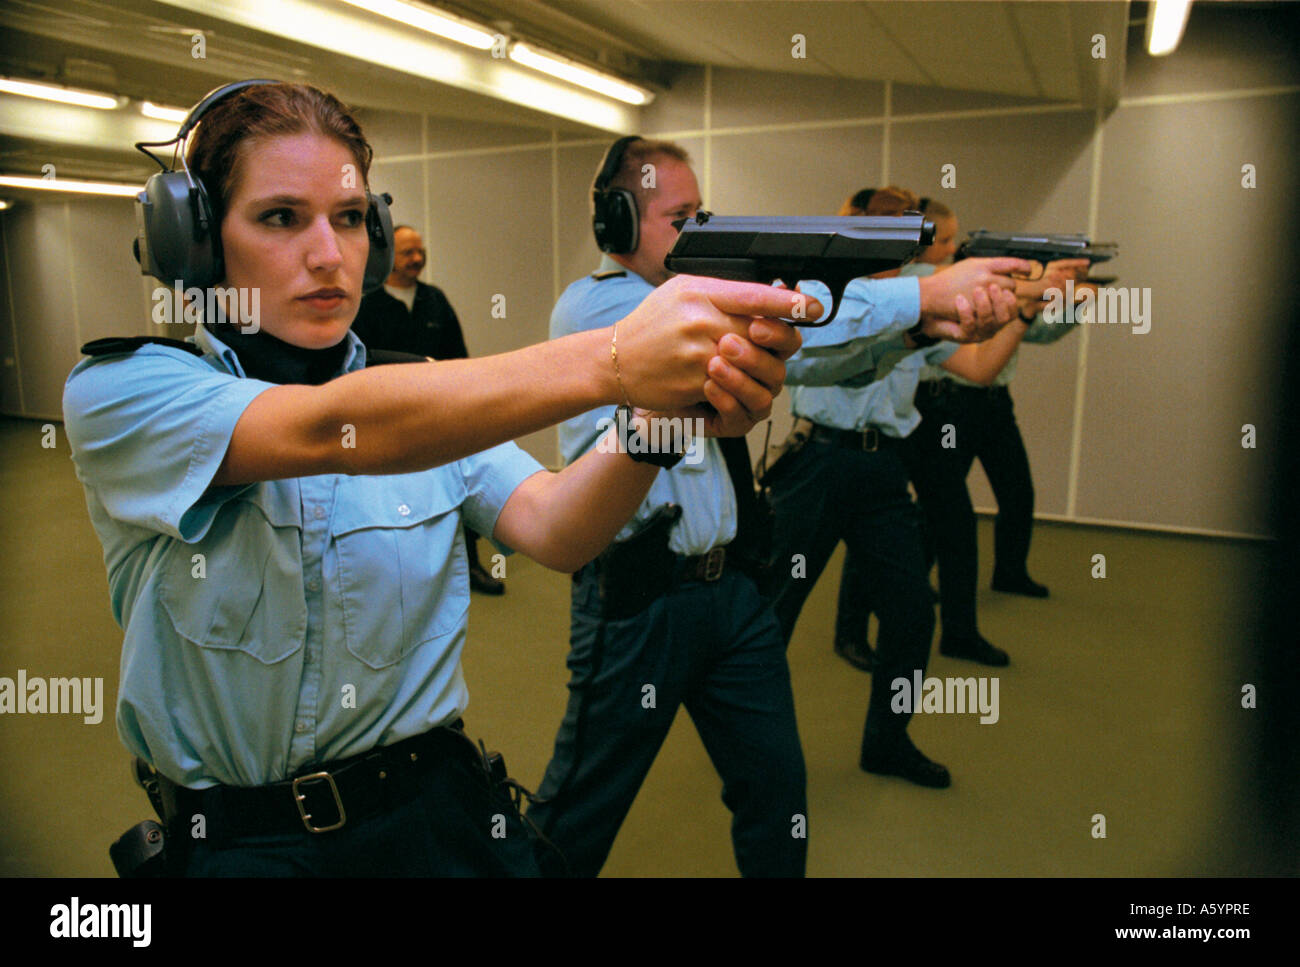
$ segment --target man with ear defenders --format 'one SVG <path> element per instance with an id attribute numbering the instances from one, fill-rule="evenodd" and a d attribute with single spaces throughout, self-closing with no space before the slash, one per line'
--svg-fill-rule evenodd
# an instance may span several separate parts
<path id="1" fill-rule="evenodd" d="M 733 846 L 741 875 L 800 876 L 805 870 L 807 825 L 804 769 L 781 630 L 754 576 L 762 576 L 769 513 L 754 492 L 747 446 L 740 439 L 707 441 L 701 461 L 688 463 L 663 452 L 640 457 L 662 467 L 645 500 L 605 553 L 575 574 L 571 609 L 570 698 L 531 818 L 566 855 L 575 874 L 593 876 L 602 868 L 616 835 L 681 705 L 685 705 L 723 782 L 723 801 L 731 811 Z M 687 153 L 675 143 L 628 137 L 614 143 L 594 179 L 592 228 L 605 256 L 596 272 L 568 286 L 552 312 L 552 339 L 609 325 L 632 310 L 672 276 L 663 263 L 679 232 L 673 223 L 694 215 L 703 204 Z M 822 329 L 804 330 L 805 346 L 814 338 L 865 343 L 921 325 L 932 335 L 963 334 L 993 321 L 986 296 L 981 305 L 968 283 L 942 296 L 932 294 L 925 313 L 906 284 Z M 597 445 L 613 407 L 569 419 L 558 430 L 562 455 L 570 463 Z M 834 382 L 836 353 L 814 352 L 804 363 L 805 379 L 829 365 L 825 379 Z M 717 364 L 724 365 L 737 348 L 723 339 Z M 958 314 L 952 299 L 971 299 Z"/>
<path id="2" fill-rule="evenodd" d="M 739 458 L 711 438 L 692 461 L 668 452 L 632 456 L 661 467 L 645 501 L 601 556 L 574 574 L 571 611 L 570 700 L 530 819 L 564 852 L 573 875 L 594 876 L 602 869 L 614 839 L 681 705 L 685 705 L 723 782 L 723 800 L 733 814 L 732 837 L 739 871 L 745 876 L 803 876 L 806 856 L 805 773 L 786 662 L 777 624 L 754 582 L 757 511 L 744 442 L 737 439 Z M 552 312 L 551 339 L 609 325 L 631 311 L 671 277 L 663 262 L 678 234 L 673 222 L 694 215 L 703 202 L 685 150 L 670 142 L 622 138 L 609 150 L 595 181 L 593 223 L 597 244 L 607 253 L 596 272 L 570 285 Z M 615 407 L 585 413 L 560 425 L 560 449 L 567 465 L 595 448 Z M 735 349 L 726 338 L 717 346 L 726 362 Z"/>

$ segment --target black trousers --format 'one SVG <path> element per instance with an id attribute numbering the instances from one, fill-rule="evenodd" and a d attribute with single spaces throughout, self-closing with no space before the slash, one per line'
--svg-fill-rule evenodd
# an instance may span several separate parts
<path id="1" fill-rule="evenodd" d="M 693 580 L 678 584 L 638 614 L 618 619 L 603 617 L 594 565 L 579 570 L 573 585 L 569 701 L 544 778 L 528 816 L 565 854 L 575 875 L 595 876 L 602 868 L 623 821 L 667 735 L 679 707 L 686 708 L 723 783 L 722 799 L 733 815 L 732 834 L 737 866 L 743 876 L 802 877 L 806 867 L 806 777 L 784 647 L 770 607 L 749 576 L 731 567 L 715 582 Z M 663 849 L 672 847 L 672 829 L 661 832 Z"/>
<path id="2" fill-rule="evenodd" d="M 977 454 L 991 485 L 998 507 L 998 513 L 995 523 L 995 575 L 1012 580 L 1027 578 L 1027 562 L 1032 534 L 1035 497 L 1030 467 L 1024 443 L 1015 418 L 1013 402 L 1007 387 L 991 387 L 988 391 L 984 434 Z"/>
<path id="3" fill-rule="evenodd" d="M 999 507 L 995 525 L 995 578 L 1012 582 L 1025 579 L 1033 525 L 1034 491 L 1028 458 L 1014 413 L 1013 401 L 1006 387 L 975 388 L 944 381 L 922 383 L 915 399 L 923 421 L 906 442 L 904 454 L 925 518 L 926 571 L 938 558 L 943 634 L 961 638 L 977 634 L 976 604 L 978 564 L 976 520 L 966 481 L 974 458 L 980 459 Z M 836 640 L 865 642 L 874 597 L 864 572 L 850 549 L 842 575 L 836 629 Z"/>
<path id="4" fill-rule="evenodd" d="M 964 637 L 977 634 L 976 605 L 978 562 L 976 520 L 966 481 L 974 458 L 981 459 L 1000 509 L 995 526 L 995 566 L 999 574 L 1012 578 L 1024 577 L 1031 533 L 1034 496 L 1027 456 L 1015 419 L 1011 397 L 1006 387 L 973 388 L 953 384 L 934 394 L 923 384 L 916 397 L 923 423 L 909 439 L 908 466 L 927 522 L 927 531 L 939 564 L 941 615 L 944 636 Z"/>
<path id="5" fill-rule="evenodd" d="M 844 540 L 864 579 L 854 586 L 861 592 L 870 586 L 880 622 L 876 670 L 873 674 L 863 743 L 904 731 L 911 714 L 891 710 L 892 684 L 896 678 L 912 679 L 915 670 L 926 671 L 935 618 L 929 594 L 918 513 L 907 490 L 907 473 L 899 443 L 871 453 L 810 439 L 799 452 L 785 457 L 769 478 L 776 515 L 773 558 L 774 578 L 779 581 L 773 605 L 786 643 L 790 641 L 802 606 L 840 540 Z"/>

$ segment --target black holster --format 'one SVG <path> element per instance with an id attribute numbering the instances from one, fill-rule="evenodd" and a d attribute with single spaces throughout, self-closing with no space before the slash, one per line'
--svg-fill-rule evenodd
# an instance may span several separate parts
<path id="1" fill-rule="evenodd" d="M 156 820 L 146 820 L 129 829 L 108 848 L 116 873 L 122 878 L 156 878 L 171 875 L 168 868 L 167 839 L 165 828 Z"/>
<path id="2" fill-rule="evenodd" d="M 478 746 L 481 763 L 487 781 L 493 794 L 509 807 L 525 829 L 531 841 L 533 854 L 542 875 L 550 877 L 563 877 L 572 874 L 566 857 L 556 844 L 549 839 L 524 811 L 523 805 L 524 801 L 531 803 L 545 801 L 510 777 L 502 753 L 495 751 L 489 751 L 480 740 Z"/>
<path id="3" fill-rule="evenodd" d="M 811 437 L 815 423 L 805 418 L 796 418 L 790 433 L 782 442 L 766 449 L 754 471 L 754 479 L 762 490 L 766 492 L 778 475 L 778 469 L 788 469 L 789 459 L 801 451 Z"/>
<path id="4" fill-rule="evenodd" d="M 642 612 L 671 589 L 676 555 L 669 549 L 668 538 L 670 529 L 682 514 L 682 509 L 673 503 L 658 508 L 642 531 L 627 541 L 611 544 L 592 562 L 599 589 L 602 617 L 613 620 L 631 617 Z"/>
<path id="5" fill-rule="evenodd" d="M 132 764 L 132 777 L 145 791 L 161 823 L 154 820 L 145 820 L 130 828 L 110 846 L 109 853 L 117 874 L 122 878 L 155 878 L 177 875 L 180 855 L 175 843 L 183 838 L 168 833 L 176 816 L 175 804 L 168 802 L 167 790 L 170 784 L 161 781 L 161 775 L 140 758 L 134 757 Z"/>

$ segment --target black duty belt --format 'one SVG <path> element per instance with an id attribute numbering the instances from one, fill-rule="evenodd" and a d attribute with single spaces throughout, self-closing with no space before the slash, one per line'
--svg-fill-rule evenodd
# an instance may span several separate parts
<path id="1" fill-rule="evenodd" d="M 814 424 L 810 438 L 816 441 L 841 446 L 849 449 L 872 452 L 900 445 L 903 441 L 898 438 L 887 436 L 874 427 L 870 427 L 862 431 L 845 430 Z"/>
<path id="2" fill-rule="evenodd" d="M 1003 395 L 1009 392 L 1008 387 L 999 385 L 981 386 L 968 386 L 949 379 L 923 380 L 918 384 L 916 398 L 919 402 L 931 399 L 938 399 L 959 394 L 991 396 L 996 395 Z"/>
<path id="3" fill-rule="evenodd" d="M 916 397 L 918 401 L 941 398 L 956 392 L 961 386 L 950 379 L 938 379 L 936 380 L 923 380 L 919 382 Z"/>
<path id="4" fill-rule="evenodd" d="M 169 826 L 177 819 L 183 828 L 188 827 L 194 813 L 202 813 L 213 828 L 239 835 L 301 831 L 323 834 L 378 813 L 414 796 L 420 786 L 415 782 L 437 763 L 451 756 L 479 758 L 479 753 L 458 722 L 357 756 L 321 765 L 292 779 L 255 787 L 215 786 L 200 791 L 178 786 L 160 775 L 165 802 L 174 803 L 175 815 L 166 816 Z"/>
<path id="5" fill-rule="evenodd" d="M 766 573 L 765 562 L 746 550 L 739 534 L 730 544 L 713 548 L 704 554 L 689 556 L 675 554 L 669 547 L 669 531 L 681 515 L 681 508 L 671 504 L 657 509 L 641 532 L 631 539 L 610 545 L 601 555 L 574 575 L 575 584 L 592 579 L 598 584 L 600 617 L 609 620 L 620 620 L 634 617 L 682 584 L 694 582 L 717 582 L 727 573 L 738 571 L 759 582 Z"/>
<path id="6" fill-rule="evenodd" d="M 722 577 L 726 564 L 726 546 L 719 546 L 702 555 L 688 556 L 678 556 L 674 570 L 676 580 L 681 583 L 693 581 L 714 582 Z"/>

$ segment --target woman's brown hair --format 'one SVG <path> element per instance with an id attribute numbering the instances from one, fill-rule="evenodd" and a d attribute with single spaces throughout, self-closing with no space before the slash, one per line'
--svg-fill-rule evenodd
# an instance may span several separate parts
<path id="1" fill-rule="evenodd" d="M 346 147 L 356 160 L 362 185 L 366 183 L 373 153 L 359 126 L 347 110 L 333 95 L 305 84 L 277 83 L 246 88 L 220 101 L 203 116 L 190 139 L 187 160 L 191 172 L 202 181 L 208 193 L 216 223 L 220 223 L 238 183 L 244 148 L 251 142 L 273 137 L 311 132 L 335 139 Z"/>
<path id="2" fill-rule="evenodd" d="M 896 186 L 889 186 L 878 189 L 863 189 L 845 201 L 837 214 L 843 216 L 894 216 L 910 210 L 919 210 L 920 198 L 909 190 Z"/>

